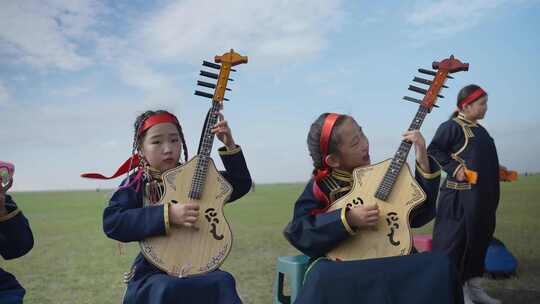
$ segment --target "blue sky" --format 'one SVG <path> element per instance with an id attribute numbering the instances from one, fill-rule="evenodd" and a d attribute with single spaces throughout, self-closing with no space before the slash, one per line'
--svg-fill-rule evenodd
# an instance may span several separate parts
<path id="1" fill-rule="evenodd" d="M 13 162 L 16 167 L 14 190 L 78 189 L 116 186 L 120 181 L 105 182 L 79 179 L 80 172 L 97 171 L 111 174 L 130 154 L 132 125 L 137 114 L 148 109 L 164 108 L 178 115 L 183 124 L 191 156 L 195 152 L 205 113 L 209 106 L 208 100 L 193 95 L 202 61 L 233 48 L 249 58 L 249 64 L 239 66 L 224 112 L 231 125 L 236 141 L 242 146 L 255 181 L 259 183 L 302 181 L 309 179 L 311 167 L 305 142 L 310 123 L 322 112 L 335 111 L 350 114 L 361 124 L 370 140 L 372 161 L 389 158 L 397 149 L 402 131 L 406 129 L 417 109 L 416 105 L 401 101 L 403 95 L 417 95 L 406 90 L 418 68 L 429 68 L 432 61 L 444 59 L 452 54 L 471 65 L 469 72 L 457 73 L 442 93 L 446 98 L 439 101 L 441 107 L 428 116 L 422 130 L 428 142 L 437 128 L 455 108 L 455 97 L 460 88 L 473 82 L 483 86 L 489 93 L 489 111 L 483 123 L 494 138 L 502 165 L 521 171 L 540 171 L 537 156 L 540 152 L 540 101 L 537 91 L 540 81 L 540 0 L 495 1 L 374 1 L 249 1 L 231 0 L 226 7 L 219 7 L 216 1 L 202 0 L 168 1 L 132 1 L 57 0 L 53 1 L 3 1 L 0 5 L 0 116 L 1 160 Z"/>

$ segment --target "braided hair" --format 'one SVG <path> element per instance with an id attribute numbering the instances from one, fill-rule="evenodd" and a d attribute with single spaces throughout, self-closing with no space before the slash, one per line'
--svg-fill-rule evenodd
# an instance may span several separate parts
<path id="1" fill-rule="evenodd" d="M 134 133 L 132 153 L 133 154 L 138 151 L 141 147 L 144 138 L 146 134 L 147 130 L 140 134 L 139 133 L 140 128 L 143 126 L 145 121 L 151 116 L 156 114 L 160 114 L 167 113 L 173 115 L 167 111 L 163 110 L 158 110 L 156 111 L 147 111 L 139 115 L 136 119 L 134 125 Z M 188 155 L 187 145 L 186 144 L 184 135 L 180 124 L 175 124 L 178 130 L 182 146 L 185 161 L 187 161 Z"/>
<path id="2" fill-rule="evenodd" d="M 326 118 L 330 113 L 322 113 L 312 124 L 308 133 L 307 142 L 309 153 L 312 159 L 314 168 L 314 172 L 318 169 L 322 169 L 323 166 L 322 161 L 322 157 L 320 147 L 320 141 L 322 129 Z M 328 154 L 338 152 L 337 148 L 339 141 L 338 137 L 336 133 L 336 129 L 343 124 L 346 119 L 351 117 L 347 115 L 340 115 L 336 121 L 333 128 L 328 145 Z"/>

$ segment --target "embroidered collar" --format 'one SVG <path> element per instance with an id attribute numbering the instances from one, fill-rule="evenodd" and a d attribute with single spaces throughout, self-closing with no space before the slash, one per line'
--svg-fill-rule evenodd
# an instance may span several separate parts
<path id="1" fill-rule="evenodd" d="M 330 175 L 320 180 L 319 185 L 321 189 L 328 197 L 331 203 L 332 202 L 349 192 L 352 186 L 353 179 L 351 173 L 345 171 L 333 169 L 330 174 Z"/>
<path id="2" fill-rule="evenodd" d="M 352 182 L 353 178 L 352 179 L 352 174 L 346 171 L 341 170 L 337 169 L 333 169 L 331 173 L 331 176 L 336 179 L 343 182 L 350 183 Z"/>
<path id="3" fill-rule="evenodd" d="M 471 121 L 464 117 L 466 116 L 460 112 L 459 111 L 457 118 L 458 118 L 464 122 L 468 124 L 468 126 L 471 126 L 476 127 L 477 125 L 478 124 Z"/>

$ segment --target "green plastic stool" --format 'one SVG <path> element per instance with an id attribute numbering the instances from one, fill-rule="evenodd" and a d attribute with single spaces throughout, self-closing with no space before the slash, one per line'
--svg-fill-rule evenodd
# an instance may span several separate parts
<path id="1" fill-rule="evenodd" d="M 309 261 L 309 257 L 302 255 L 298 255 L 296 256 L 281 256 L 277 258 L 277 270 L 274 288 L 274 304 L 289 304 L 294 302 L 302 286 L 304 275 Z M 283 293 L 285 276 L 287 276 L 291 290 L 291 295 L 286 297 Z"/>

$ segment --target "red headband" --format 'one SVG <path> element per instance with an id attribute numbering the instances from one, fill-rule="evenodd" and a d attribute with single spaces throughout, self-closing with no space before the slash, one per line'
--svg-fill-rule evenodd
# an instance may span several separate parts
<path id="1" fill-rule="evenodd" d="M 173 123 L 177 125 L 179 125 L 179 123 L 176 117 L 172 114 L 165 112 L 166 113 L 161 113 L 155 114 L 149 117 L 145 120 L 143 125 L 139 128 L 138 135 L 142 134 L 144 132 L 156 124 L 168 122 Z"/>
<path id="2" fill-rule="evenodd" d="M 465 105 L 469 104 L 475 101 L 479 98 L 487 94 L 482 88 L 478 88 L 457 104 L 460 109 L 463 109 Z"/>
<path id="3" fill-rule="evenodd" d="M 333 113 L 329 113 L 331 114 L 328 114 L 323 125 L 321 133 L 320 142 L 320 148 L 322 160 L 323 167 L 328 167 L 328 166 L 325 159 L 328 153 L 329 143 L 331 135 L 331 133 L 336 122 L 339 117 L 339 114 Z"/>
<path id="4" fill-rule="evenodd" d="M 328 154 L 329 147 L 329 143 L 331 136 L 332 131 L 335 124 L 340 115 L 335 113 L 329 113 L 326 117 L 322 128 L 320 140 L 320 148 L 322 163 L 322 168 L 317 171 L 315 178 L 317 181 L 323 178 L 329 174 L 328 165 L 326 162 L 326 158 Z"/>

